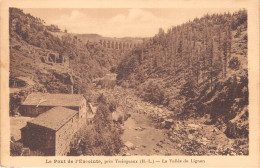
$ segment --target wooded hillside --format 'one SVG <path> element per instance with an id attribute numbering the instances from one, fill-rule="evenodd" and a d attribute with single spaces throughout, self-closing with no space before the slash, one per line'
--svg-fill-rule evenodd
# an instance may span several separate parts
<path id="1" fill-rule="evenodd" d="M 164 105 L 174 112 L 182 115 L 195 116 L 203 116 L 208 113 L 211 117 L 207 124 L 216 124 L 225 129 L 228 136 L 233 137 L 248 136 L 248 113 L 247 109 L 248 101 L 247 40 L 247 10 L 241 10 L 232 14 L 231 13 L 207 15 L 201 18 L 197 18 L 192 21 L 170 28 L 166 33 L 160 28 L 159 33 L 134 50 L 124 59 L 118 67 L 118 79 L 120 84 L 125 87 L 137 88 L 139 95 L 145 100 L 157 104 Z M 242 114 L 239 118 L 235 116 Z"/>

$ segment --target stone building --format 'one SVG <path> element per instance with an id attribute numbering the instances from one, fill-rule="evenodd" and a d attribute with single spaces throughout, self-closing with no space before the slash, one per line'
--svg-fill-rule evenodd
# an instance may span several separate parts
<path id="1" fill-rule="evenodd" d="M 55 156 L 53 155 L 59 156 L 66 155 L 70 150 L 70 143 L 73 137 L 73 136 L 80 126 L 79 120 L 80 120 L 79 112 L 68 108 L 60 107 L 54 107 L 46 112 L 41 114 L 34 119 L 28 122 L 26 126 L 21 129 L 21 133 L 22 139 L 23 144 L 33 150 L 38 150 L 42 152 L 48 156 Z"/>
<path id="2" fill-rule="evenodd" d="M 21 115 L 26 116 L 35 117 L 51 109 L 51 108 L 59 106 L 68 108 L 74 110 L 78 111 L 80 119 L 79 122 L 82 124 L 86 123 L 86 117 L 87 113 L 91 113 L 91 111 L 87 105 L 86 103 L 86 99 L 80 94 L 58 94 L 42 93 L 36 92 L 27 96 L 25 100 L 22 104 L 21 111 Z"/>
<path id="3" fill-rule="evenodd" d="M 86 99 L 82 95 L 78 94 L 60 94 L 38 93 L 31 93 L 25 100 L 22 105 L 21 115 L 35 117 L 34 119 L 28 122 L 26 126 L 21 129 L 21 139 L 24 145 L 28 147 L 33 150 L 38 150 L 42 151 L 46 155 L 67 155 L 70 149 L 70 143 L 74 135 L 83 125 L 91 123 L 94 117 L 95 113 L 94 107 L 90 103 L 86 103 Z"/>
<path id="4" fill-rule="evenodd" d="M 50 64 L 50 65 L 59 64 L 64 66 L 67 67 L 69 66 L 69 57 L 68 53 L 59 53 L 61 54 L 53 52 L 51 53 L 45 53 L 44 56 L 43 56 L 40 58 L 43 63 Z"/>

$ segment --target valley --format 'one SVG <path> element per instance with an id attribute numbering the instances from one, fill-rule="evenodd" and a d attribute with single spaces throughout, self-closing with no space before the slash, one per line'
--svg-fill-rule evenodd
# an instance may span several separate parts
<path id="1" fill-rule="evenodd" d="M 152 37 L 148 38 L 134 37 L 118 38 L 106 37 L 96 34 L 79 34 L 64 32 L 52 26 L 46 26 L 42 20 L 31 15 L 23 13 L 22 9 L 10 8 L 10 96 L 11 154 L 15 156 L 26 155 L 45 155 L 37 150 L 31 150 L 31 154 L 27 154 L 30 149 L 21 143 L 21 128 L 33 118 L 21 116 L 24 102 L 28 95 L 36 92 L 53 94 L 82 95 L 93 113 L 93 119 L 77 131 L 69 143 L 70 151 L 65 155 L 72 156 L 92 155 L 97 156 L 125 156 L 140 155 L 144 156 L 161 155 L 167 156 L 178 155 L 196 156 L 207 155 L 249 155 L 249 125 L 248 96 L 247 19 L 247 10 L 242 10 L 232 13 L 206 15 L 183 24 L 171 27 L 166 32 L 162 29 Z M 36 106 L 45 101 L 41 100 Z"/>

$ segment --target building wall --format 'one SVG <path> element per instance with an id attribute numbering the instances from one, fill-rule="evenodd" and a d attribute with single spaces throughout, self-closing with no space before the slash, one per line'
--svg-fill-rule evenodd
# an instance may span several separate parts
<path id="1" fill-rule="evenodd" d="M 21 130 L 21 137 L 23 144 L 33 150 L 38 150 L 42 151 L 45 155 L 50 156 L 54 156 L 55 154 L 55 131 L 41 126 L 30 123 L 27 123 L 27 126 L 22 129 Z"/>
<path id="2" fill-rule="evenodd" d="M 89 103 L 86 107 L 87 115 L 87 124 L 91 124 L 93 121 L 95 115 L 91 109 Z"/>
<path id="3" fill-rule="evenodd" d="M 86 104 L 86 100 L 84 99 L 80 102 L 80 107 L 66 107 L 79 112 L 73 117 L 65 124 L 58 130 L 56 132 L 50 129 L 29 123 L 21 130 L 22 134 L 22 140 L 25 145 L 33 149 L 39 149 L 43 151 L 48 155 L 56 155 L 61 156 L 66 155 L 70 150 L 70 143 L 74 135 L 78 130 L 80 128 L 88 122 L 88 115 L 90 115 L 91 111 Z M 38 106 L 40 107 L 23 105 L 22 108 L 21 114 L 25 116 L 35 117 L 42 113 L 43 113 L 49 110 L 54 107 L 46 106 Z"/>
<path id="4" fill-rule="evenodd" d="M 87 119 L 87 112 L 86 101 L 84 98 L 81 102 L 79 110 L 79 123 L 80 127 L 84 125 L 85 123 L 86 125 Z"/>
<path id="5" fill-rule="evenodd" d="M 25 116 L 34 117 L 38 116 L 38 115 L 47 111 L 51 109 L 52 108 L 54 107 L 52 106 L 38 106 L 38 107 L 30 105 L 23 105 L 21 109 L 21 115 Z"/>
<path id="6" fill-rule="evenodd" d="M 79 116 L 77 113 L 75 116 L 70 119 L 67 123 L 56 132 L 55 137 L 55 155 L 58 156 L 63 156 L 67 155 L 67 154 L 70 150 L 70 143 L 74 135 L 78 129 L 78 126 Z"/>

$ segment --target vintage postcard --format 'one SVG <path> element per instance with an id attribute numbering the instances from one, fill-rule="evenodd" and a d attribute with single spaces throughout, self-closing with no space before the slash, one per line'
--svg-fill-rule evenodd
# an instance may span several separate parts
<path id="1" fill-rule="evenodd" d="M 202 0 L 176 1 L 135 0 L 83 1 L 60 1 L 2 0 L 1 5 L 1 120 L 1 147 L 0 164 L 4 167 L 154 167 L 260 167 L 259 109 L 259 0 L 225 0 L 220 2 L 215 0 L 206 1 Z"/>

